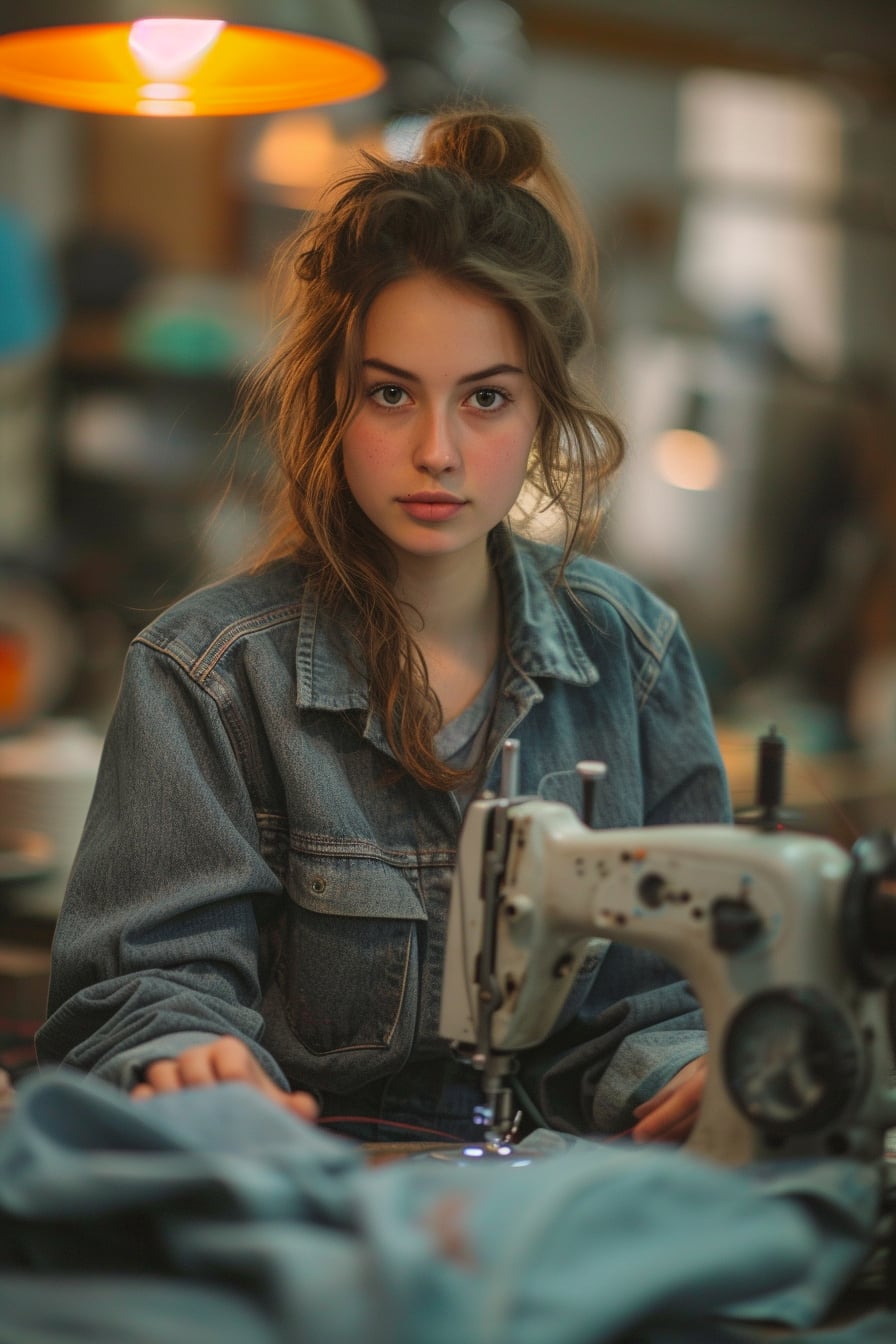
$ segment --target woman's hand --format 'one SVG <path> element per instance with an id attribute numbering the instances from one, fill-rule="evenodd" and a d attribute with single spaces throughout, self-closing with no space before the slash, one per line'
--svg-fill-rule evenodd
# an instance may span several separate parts
<path id="1" fill-rule="evenodd" d="M 129 1093 L 132 1098 L 141 1100 L 157 1094 L 236 1081 L 249 1084 L 302 1119 L 312 1121 L 317 1119 L 319 1108 L 315 1098 L 307 1092 L 289 1093 L 278 1087 L 262 1068 L 246 1045 L 235 1037 L 223 1036 L 211 1043 L 191 1047 L 177 1057 L 156 1060 L 145 1068 L 143 1078 Z"/>
<path id="2" fill-rule="evenodd" d="M 707 1056 L 701 1056 L 685 1065 L 671 1080 L 652 1097 L 633 1109 L 635 1123 L 630 1135 L 633 1140 L 643 1142 L 654 1141 L 681 1143 L 688 1137 L 696 1120 L 704 1090 L 707 1072 Z"/>

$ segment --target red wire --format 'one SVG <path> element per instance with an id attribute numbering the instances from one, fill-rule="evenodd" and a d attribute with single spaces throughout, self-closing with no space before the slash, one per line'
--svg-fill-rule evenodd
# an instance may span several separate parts
<path id="1" fill-rule="evenodd" d="M 391 1121 L 372 1116 L 352 1116 L 328 1116 L 322 1117 L 317 1121 L 318 1125 L 355 1124 L 381 1125 L 390 1128 L 409 1131 L 445 1139 L 451 1142 L 460 1143 L 465 1142 L 456 1135 L 424 1126 L 419 1126 L 402 1122 Z"/>

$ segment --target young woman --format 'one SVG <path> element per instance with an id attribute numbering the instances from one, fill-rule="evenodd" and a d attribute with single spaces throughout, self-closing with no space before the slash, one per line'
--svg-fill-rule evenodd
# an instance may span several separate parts
<path id="1" fill-rule="evenodd" d="M 477 1076 L 452 1058 L 437 1029 L 449 886 L 464 807 L 479 789 L 497 786 L 503 741 L 520 739 L 521 789 L 578 804 L 577 761 L 597 757 L 608 765 L 598 819 L 607 827 L 727 819 L 730 804 L 703 688 L 675 614 L 630 579 L 590 558 L 604 484 L 622 455 L 620 431 L 574 383 L 569 364 L 587 337 L 587 234 L 534 126 L 518 116 L 462 111 L 434 121 L 418 162 L 370 162 L 285 249 L 286 310 L 278 345 L 255 381 L 246 412 L 265 417 L 281 470 L 281 510 L 265 558 L 248 573 L 193 594 L 160 617 L 133 641 L 91 811 L 57 928 L 48 1020 L 38 1038 L 39 1058 L 93 1071 L 141 1096 L 239 1078 L 297 1113 L 368 1139 L 471 1134 Z M 678 1140 L 688 1133 L 700 1100 L 705 1045 L 695 999 L 669 966 L 650 954 L 612 945 L 581 972 L 552 1038 L 526 1061 L 525 1082 L 540 1119 L 564 1128 Z M 512 533 L 506 519 L 524 488 L 567 520 L 566 546 L 547 545 Z"/>

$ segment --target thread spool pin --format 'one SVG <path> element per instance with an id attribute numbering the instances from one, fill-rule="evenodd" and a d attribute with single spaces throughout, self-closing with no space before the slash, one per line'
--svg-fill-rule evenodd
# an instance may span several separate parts
<path id="1" fill-rule="evenodd" d="M 576 770 L 582 783 L 582 819 L 589 828 L 595 828 L 597 785 L 607 775 L 607 765 L 601 761 L 587 760 L 577 763 Z"/>

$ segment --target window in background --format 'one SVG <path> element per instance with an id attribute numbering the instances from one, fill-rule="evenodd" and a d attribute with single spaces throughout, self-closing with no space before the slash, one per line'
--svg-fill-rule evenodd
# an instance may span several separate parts
<path id="1" fill-rule="evenodd" d="M 678 303 L 653 323 L 628 331 L 618 343 L 616 365 L 631 448 L 608 521 L 612 553 L 617 562 L 644 578 L 677 606 L 698 648 L 711 690 L 720 703 L 747 681 L 797 666 L 798 612 L 826 570 L 826 519 L 843 495 L 840 448 L 831 435 L 837 414 L 837 376 L 843 359 L 841 180 L 841 121 L 835 104 L 810 86 L 756 76 L 701 70 L 681 80 L 678 161 L 684 182 L 673 266 Z"/>
<path id="2" fill-rule="evenodd" d="M 719 322 L 762 316 L 786 351 L 799 362 L 821 373 L 835 373 L 842 359 L 841 285 L 841 232 L 833 211 L 842 182 L 841 115 L 834 101 L 810 86 L 757 76 L 701 70 L 683 79 L 680 98 L 680 161 L 688 186 L 679 250 L 679 282 L 683 291 Z"/>

